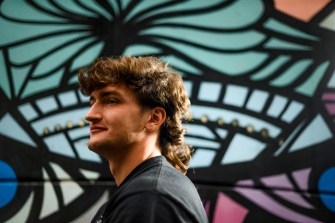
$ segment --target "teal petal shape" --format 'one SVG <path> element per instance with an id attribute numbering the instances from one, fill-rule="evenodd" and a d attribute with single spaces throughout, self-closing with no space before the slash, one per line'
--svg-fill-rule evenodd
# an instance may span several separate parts
<path id="1" fill-rule="evenodd" d="M 11 98 L 10 84 L 8 78 L 5 62 L 5 60 L 3 56 L 3 53 L 0 53 L 0 87 L 9 99 Z"/>
<path id="2" fill-rule="evenodd" d="M 276 31 L 276 32 L 292 36 L 311 40 L 315 40 L 315 41 L 319 40 L 319 38 L 315 36 L 311 35 L 296 29 L 297 28 L 294 28 L 288 24 L 285 24 L 273 18 L 269 18 L 264 24 L 264 27 L 270 30 Z"/>
<path id="3" fill-rule="evenodd" d="M 318 66 L 308 80 L 303 83 L 303 84 L 296 88 L 296 92 L 303 94 L 307 96 L 312 97 L 314 94 L 320 82 L 324 76 L 327 69 L 330 63 L 331 62 L 327 61 Z"/>
<path id="4" fill-rule="evenodd" d="M 58 87 L 61 79 L 64 73 L 64 69 L 60 69 L 46 77 L 39 79 L 30 79 L 25 88 L 21 96 L 21 98 L 24 98 L 28 96 L 48 90 Z"/>
<path id="5" fill-rule="evenodd" d="M 45 59 L 41 60 L 33 74 L 33 77 L 37 77 L 41 75 L 44 75 L 48 73 L 52 70 L 57 68 L 58 66 L 62 65 L 72 57 L 76 54 L 80 52 L 88 46 L 94 41 L 94 37 L 88 39 L 76 42 L 76 43 L 69 45 L 63 48 L 48 55 Z M 54 62 L 57 61 L 57 63 Z"/>
<path id="6" fill-rule="evenodd" d="M 271 80 L 271 85 L 279 87 L 282 87 L 287 86 L 296 80 L 299 76 L 303 74 L 304 72 L 313 62 L 311 59 L 304 59 L 295 63 L 291 66 L 282 74 L 278 77 L 272 81 Z"/>
<path id="7" fill-rule="evenodd" d="M 19 95 L 18 94 L 21 88 L 24 83 L 24 82 L 28 76 L 29 72 L 31 68 L 31 66 L 27 66 L 23 67 L 12 67 L 12 76 L 14 85 L 15 95 Z"/>
<path id="8" fill-rule="evenodd" d="M 189 10 L 194 10 L 207 8 L 212 6 L 224 2 L 225 0 L 197 1 L 180 1 L 175 4 L 163 7 L 155 8 L 155 10 L 153 10 L 147 11 L 147 9 L 151 8 L 156 7 L 159 5 L 167 3 L 167 1 L 165 0 L 157 0 L 153 1 L 149 0 L 150 1 L 139 1 L 135 8 L 127 15 L 126 20 L 130 19 L 141 14 L 143 14 L 139 17 L 142 19 L 152 16 L 160 15 L 164 13 Z M 130 3 L 128 3 L 123 5 L 124 7 Z M 143 13 L 145 9 L 147 13 Z M 121 1 L 122 3 L 127 1 Z"/>
<path id="9" fill-rule="evenodd" d="M 103 42 L 98 42 L 93 45 L 87 48 L 85 48 L 83 52 L 76 57 L 74 59 L 70 69 L 71 71 L 75 71 L 79 68 L 81 68 L 90 64 L 99 56 L 102 50 L 104 45 Z"/>
<path id="10" fill-rule="evenodd" d="M 155 20 L 155 24 L 167 23 L 174 23 L 179 24 L 190 25 L 194 26 L 194 24 L 208 28 L 225 29 L 235 29 L 244 28 L 254 23 L 260 19 L 264 12 L 264 8 L 263 4 L 261 0 L 253 0 L 251 5 L 249 0 L 238 0 L 234 1 L 226 7 L 221 8 L 212 12 L 194 15 L 190 15 L 186 14 L 182 16 L 165 18 Z M 208 1 L 187 1 L 188 5 L 192 5 L 196 6 L 196 3 L 208 5 Z M 179 5 L 177 9 L 175 7 L 171 12 L 180 11 L 184 11 L 188 9 L 185 6 Z M 203 9 L 200 5 L 197 9 Z M 212 21 L 209 24 L 208 21 Z"/>
<path id="11" fill-rule="evenodd" d="M 176 41 L 181 41 L 185 40 L 191 44 L 197 44 L 204 47 L 208 47 L 212 48 L 216 50 L 241 50 L 246 49 L 257 46 L 259 44 L 265 39 L 265 35 L 253 30 L 240 32 L 229 33 L 215 32 L 211 32 L 200 30 L 188 28 L 168 27 L 155 27 L 153 28 L 145 29 L 138 34 L 143 35 L 150 35 L 157 36 L 163 38 L 163 39 L 167 37 L 176 39 Z"/>
<path id="12" fill-rule="evenodd" d="M 20 44 L 9 49 L 9 53 L 11 58 L 14 63 L 19 64 L 28 63 L 34 60 L 44 58 L 47 54 L 51 52 L 57 51 L 59 48 L 77 41 L 84 36 L 88 36 L 88 33 L 82 32 L 60 34 L 41 39 L 34 41 L 30 41 L 26 43 Z"/>
<path id="13" fill-rule="evenodd" d="M 10 18 L 14 18 L 23 21 L 42 21 L 47 22 L 45 21 L 52 22 L 59 21 L 59 17 L 56 17 L 50 14 L 42 12 L 41 10 L 37 10 L 28 2 L 30 1 L 17 0 L 13 0 L 15 1 L 5 1 L 1 3 L 1 12 L 6 16 Z M 41 5 L 45 5 L 49 3 L 46 1 L 36 1 L 36 2 Z M 59 12 L 59 11 L 56 7 L 52 7 L 52 10 Z"/>
<path id="14" fill-rule="evenodd" d="M 35 38 L 41 38 L 41 36 L 46 35 L 51 36 L 55 33 L 64 32 L 72 32 L 77 29 L 81 30 L 88 27 L 83 25 L 54 24 L 50 25 L 51 24 L 33 24 L 17 23 L 5 20 L 0 17 L 0 26 L 2 30 L 6 30 L 6 32 L 2 32 L 0 36 L 0 47 L 7 46 L 20 43 L 23 41 L 32 40 Z"/>
<path id="15" fill-rule="evenodd" d="M 300 45 L 298 44 L 286 41 L 276 38 L 270 38 L 270 40 L 266 43 L 264 44 L 265 48 L 272 49 L 277 49 L 294 50 L 303 50 L 301 51 L 311 50 L 311 47 L 309 46 Z"/>
<path id="16" fill-rule="evenodd" d="M 270 63 L 265 66 L 264 68 L 259 71 L 255 73 L 251 76 L 251 79 L 257 81 L 262 80 L 270 76 L 279 68 L 286 63 L 291 59 L 291 56 L 283 55 L 282 55 L 278 57 Z"/>
<path id="17" fill-rule="evenodd" d="M 170 41 L 164 40 L 160 42 L 162 42 L 172 48 L 185 54 L 189 57 L 203 64 L 204 64 L 217 71 L 222 72 L 230 76 L 237 76 L 249 71 L 255 68 L 264 62 L 267 58 L 267 54 L 265 53 L 251 51 L 238 53 L 221 53 L 209 51 L 191 46 Z M 201 54 L 201 57 L 197 56 Z"/>

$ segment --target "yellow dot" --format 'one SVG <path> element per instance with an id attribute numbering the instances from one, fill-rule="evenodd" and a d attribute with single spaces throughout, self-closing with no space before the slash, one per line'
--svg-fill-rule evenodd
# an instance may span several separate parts
<path id="1" fill-rule="evenodd" d="M 50 132 L 48 128 L 46 126 L 43 130 L 43 134 L 46 135 L 48 135 Z"/>
<path id="2" fill-rule="evenodd" d="M 218 117 L 217 122 L 220 126 L 224 125 L 224 120 L 222 118 L 219 118 Z"/>
<path id="3" fill-rule="evenodd" d="M 261 136 L 264 138 L 268 138 L 268 136 L 269 134 L 267 129 L 262 129 L 260 132 Z"/>
<path id="4" fill-rule="evenodd" d="M 85 122 L 82 118 L 79 122 L 79 126 L 81 127 L 85 126 Z"/>
<path id="5" fill-rule="evenodd" d="M 54 130 L 55 128 L 55 131 L 59 132 L 60 130 L 61 132 L 62 128 L 60 124 L 56 124 Z"/>
<path id="6" fill-rule="evenodd" d="M 255 131 L 254 130 L 253 126 L 249 124 L 249 125 L 246 126 L 246 131 L 250 134 L 251 134 Z"/>
<path id="7" fill-rule="evenodd" d="M 231 126 L 238 127 L 239 123 L 237 119 L 234 119 L 231 124 L 233 125 Z"/>
<path id="8" fill-rule="evenodd" d="M 67 125 L 68 130 L 69 129 L 73 128 L 73 123 L 70 121 L 68 121 L 66 127 Z"/>
<path id="9" fill-rule="evenodd" d="M 209 120 L 207 116 L 205 115 L 203 115 L 200 119 L 201 122 L 203 123 L 207 123 Z"/>

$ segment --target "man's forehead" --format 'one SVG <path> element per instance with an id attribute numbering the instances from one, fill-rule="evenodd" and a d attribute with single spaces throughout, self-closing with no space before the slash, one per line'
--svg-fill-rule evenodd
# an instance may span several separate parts
<path id="1" fill-rule="evenodd" d="M 125 84 L 121 83 L 114 83 L 116 84 L 111 84 L 104 86 L 104 87 L 93 90 L 90 96 L 90 98 L 104 97 L 105 96 L 113 94 L 116 95 L 123 95 L 129 88 Z"/>
<path id="2" fill-rule="evenodd" d="M 116 91 L 119 87 L 122 84 L 109 84 L 100 88 L 94 89 L 91 94 L 91 95 L 94 94 L 100 94 L 104 92 L 112 91 Z"/>

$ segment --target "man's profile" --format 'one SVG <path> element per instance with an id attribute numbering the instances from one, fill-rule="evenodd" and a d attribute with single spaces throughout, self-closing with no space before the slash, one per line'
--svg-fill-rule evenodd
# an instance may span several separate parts
<path id="1" fill-rule="evenodd" d="M 108 202 L 102 206 L 92 221 L 95 222 L 207 222 L 207 218 L 198 193 L 192 182 L 185 176 L 191 156 L 190 147 L 185 144 L 184 139 L 185 130 L 182 125 L 182 120 L 188 116 L 190 103 L 180 75 L 165 63 L 154 57 L 141 57 L 119 56 L 121 57 L 100 58 L 87 68 L 80 70 L 78 77 L 81 91 L 84 95 L 90 96 L 91 107 L 85 118 L 90 122 L 90 138 L 88 144 L 89 149 L 103 156 L 108 161 L 110 170 L 118 187 Z"/>

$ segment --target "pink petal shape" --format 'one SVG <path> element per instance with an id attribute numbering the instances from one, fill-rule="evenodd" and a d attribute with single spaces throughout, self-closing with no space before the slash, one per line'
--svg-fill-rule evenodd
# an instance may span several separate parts
<path id="1" fill-rule="evenodd" d="M 244 207 L 237 203 L 233 200 L 220 191 L 218 195 L 217 201 L 213 218 L 213 223 L 220 223 L 224 222 L 235 223 L 242 223 L 248 212 L 248 210 Z"/>

